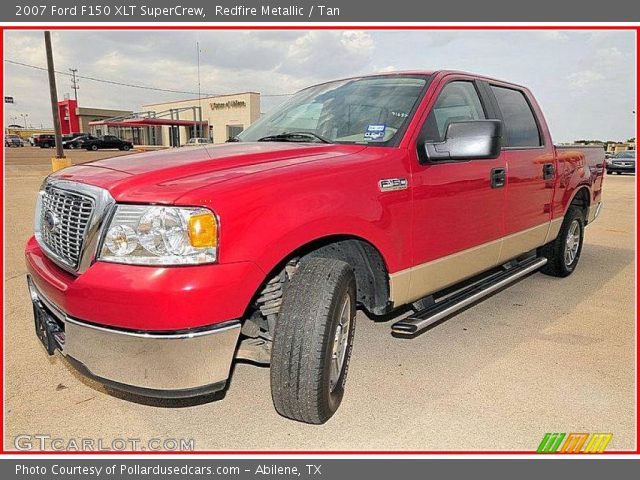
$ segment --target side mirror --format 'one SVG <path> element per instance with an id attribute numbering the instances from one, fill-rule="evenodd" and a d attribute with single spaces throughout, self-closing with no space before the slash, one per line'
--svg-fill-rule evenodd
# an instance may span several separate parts
<path id="1" fill-rule="evenodd" d="M 498 157 L 501 151 L 502 125 L 501 120 L 474 120 L 470 121 L 453 122 L 448 125 L 444 141 L 436 143 L 428 142 L 424 143 L 424 151 L 427 162 L 472 160 L 470 159 L 493 159 Z"/>

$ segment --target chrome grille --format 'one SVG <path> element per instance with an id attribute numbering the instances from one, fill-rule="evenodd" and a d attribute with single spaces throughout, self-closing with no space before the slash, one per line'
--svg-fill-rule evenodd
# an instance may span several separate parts
<path id="1" fill-rule="evenodd" d="M 40 235 L 42 241 L 50 251 L 75 270 L 79 265 L 84 240 L 94 207 L 92 199 L 77 193 L 57 188 L 47 185 L 41 195 L 40 222 Z"/>

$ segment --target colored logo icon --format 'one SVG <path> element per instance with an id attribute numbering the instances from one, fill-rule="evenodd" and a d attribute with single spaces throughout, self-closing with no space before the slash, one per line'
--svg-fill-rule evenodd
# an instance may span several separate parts
<path id="1" fill-rule="evenodd" d="M 538 453 L 564 453 L 568 454 L 575 453 L 591 453 L 589 454 L 603 453 L 610 441 L 613 435 L 612 433 L 568 433 L 546 433 L 543 438 L 536 451 Z"/>

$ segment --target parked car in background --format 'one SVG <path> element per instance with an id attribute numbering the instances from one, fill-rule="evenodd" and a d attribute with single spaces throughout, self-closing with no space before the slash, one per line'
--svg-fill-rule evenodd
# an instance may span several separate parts
<path id="1" fill-rule="evenodd" d="M 439 71 L 383 74 L 327 82 L 301 91 L 238 134 L 233 142 L 211 148 L 178 149 L 105 159 L 66 168 L 47 177 L 39 193 L 35 217 L 35 234 L 26 245 L 27 282 L 34 308 L 36 333 L 50 356 L 59 350 L 80 372 L 113 388 L 150 396 L 174 398 L 208 394 L 225 388 L 234 358 L 270 365 L 270 386 L 275 409 L 285 417 L 312 424 L 324 423 L 335 413 L 343 398 L 359 308 L 374 318 L 413 309 L 389 327 L 394 336 L 411 336 L 537 270 L 554 277 L 567 277 L 578 268 L 585 231 L 600 213 L 605 160 L 602 146 L 555 146 L 541 110 L 530 91 L 523 86 L 464 72 Z M 562 285 L 553 280 L 546 288 L 556 290 Z M 524 283 L 514 295 L 527 295 Z M 375 384 L 369 384 L 370 397 L 375 396 Z"/>
<path id="2" fill-rule="evenodd" d="M 45 134 L 43 135 L 39 135 L 34 138 L 34 146 L 42 148 L 51 148 L 55 147 L 55 135 Z"/>
<path id="3" fill-rule="evenodd" d="M 636 151 L 625 151 L 617 153 L 612 157 L 606 160 L 606 169 L 608 174 L 617 173 L 615 174 L 628 173 L 635 173 L 636 169 Z"/>
<path id="4" fill-rule="evenodd" d="M 75 136 L 63 141 L 62 146 L 66 149 L 70 149 L 83 148 L 85 142 L 97 139 L 97 137 L 87 134 L 83 134 Z"/>
<path id="5" fill-rule="evenodd" d="M 109 135 L 103 136 L 83 141 L 82 147 L 87 150 L 96 151 L 100 149 L 115 149 L 127 151 L 134 147 L 131 142 L 123 140 L 115 136 Z"/>
<path id="6" fill-rule="evenodd" d="M 190 138 L 184 146 L 193 146 L 210 144 L 212 143 L 208 138 L 194 137 L 195 138 Z"/>
<path id="7" fill-rule="evenodd" d="M 6 134 L 4 143 L 5 147 L 23 147 L 24 145 L 22 139 L 17 135 L 7 135 Z"/>

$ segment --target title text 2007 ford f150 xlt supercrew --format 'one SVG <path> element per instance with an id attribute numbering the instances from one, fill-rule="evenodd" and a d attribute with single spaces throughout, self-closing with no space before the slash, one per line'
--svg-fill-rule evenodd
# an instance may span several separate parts
<path id="1" fill-rule="evenodd" d="M 394 336 L 409 336 L 535 270 L 561 278 L 574 272 L 582 251 L 584 228 L 599 215 L 605 161 L 602 148 L 554 147 L 540 107 L 525 87 L 466 73 L 442 71 L 376 75 L 324 83 L 301 91 L 225 144 L 119 157 L 66 168 L 46 178 L 39 193 L 33 238 L 26 245 L 28 283 L 34 307 L 36 332 L 50 354 L 58 350 L 83 373 L 111 387 L 151 396 L 188 397 L 224 389 L 234 358 L 270 364 L 272 399 L 279 414 L 302 422 L 323 423 L 333 415 L 342 400 L 354 336 L 356 308 L 375 318 L 404 307 L 410 314 L 390 326 Z"/>

